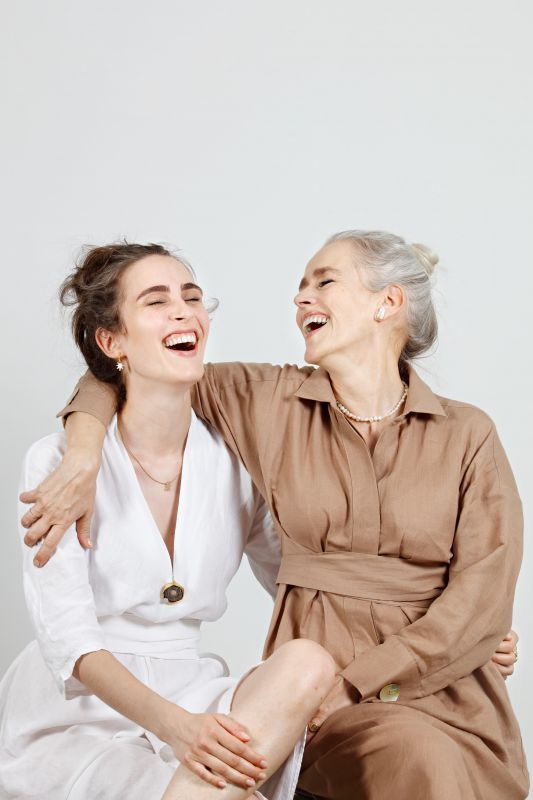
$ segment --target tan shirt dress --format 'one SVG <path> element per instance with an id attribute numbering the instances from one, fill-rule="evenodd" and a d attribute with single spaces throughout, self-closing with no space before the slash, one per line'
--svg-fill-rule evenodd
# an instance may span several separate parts
<path id="1" fill-rule="evenodd" d="M 515 482 L 493 424 L 486 414 L 473 406 L 436 396 L 411 368 L 408 374 L 409 389 L 403 413 L 383 430 L 372 456 L 363 440 L 337 408 L 328 375 L 320 368 L 231 363 L 210 364 L 192 396 L 196 412 L 221 432 L 230 448 L 240 457 L 268 503 L 281 535 L 283 552 L 277 600 L 265 648 L 266 656 L 286 640 L 305 636 L 322 644 L 333 656 L 342 674 L 360 692 L 360 703 L 331 715 L 307 748 L 299 786 L 306 791 L 326 800 L 516 800 L 527 797 L 528 777 L 518 726 L 510 705 L 505 683 L 489 658 L 511 625 L 513 596 L 522 553 L 522 512 Z M 88 373 L 83 377 L 63 414 L 82 409 L 108 424 L 114 411 L 114 392 Z"/>

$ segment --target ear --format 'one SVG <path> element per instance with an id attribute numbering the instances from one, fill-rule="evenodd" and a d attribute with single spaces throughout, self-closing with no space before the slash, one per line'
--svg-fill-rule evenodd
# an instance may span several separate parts
<path id="1" fill-rule="evenodd" d="M 404 290 L 400 285 L 392 284 L 386 288 L 386 293 L 383 301 L 387 309 L 387 316 L 393 316 L 406 306 L 406 298 Z"/>
<path id="2" fill-rule="evenodd" d="M 123 354 L 120 344 L 120 337 L 116 334 L 102 328 L 98 328 L 95 333 L 95 338 L 99 347 L 106 356 L 113 359 L 118 360 Z"/>

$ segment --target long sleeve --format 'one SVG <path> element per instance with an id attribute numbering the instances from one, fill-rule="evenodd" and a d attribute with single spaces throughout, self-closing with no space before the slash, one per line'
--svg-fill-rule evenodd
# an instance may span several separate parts
<path id="1" fill-rule="evenodd" d="M 276 531 L 272 517 L 265 502 L 258 492 L 254 490 L 256 501 L 255 513 L 245 549 L 251 568 L 255 576 L 271 597 L 275 598 L 277 591 L 276 579 L 278 574 L 281 557 L 281 548 L 279 535 Z"/>
<path id="2" fill-rule="evenodd" d="M 104 649 L 104 645 L 96 614 L 93 593 L 89 582 L 88 569 L 89 552 L 80 548 L 74 530 L 68 532 L 59 545 L 56 553 L 46 566 L 37 569 L 32 563 L 36 548 L 29 549 L 23 542 L 25 530 L 19 525 L 23 557 L 23 583 L 27 606 L 44 660 L 51 672 L 59 690 L 67 698 L 84 693 L 83 687 L 71 674 L 78 657 L 86 653 Z M 25 491 L 37 485 L 56 467 L 62 457 L 63 437 L 52 435 L 35 443 L 28 451 L 23 462 L 20 491 Z M 25 510 L 19 503 L 19 519 Z"/>
<path id="3" fill-rule="evenodd" d="M 375 696 L 383 686 L 392 683 L 400 684 L 400 696 L 406 699 L 426 696 L 436 692 L 488 662 L 498 642 L 507 632 L 511 626 L 513 597 L 522 554 L 522 520 L 521 503 L 511 470 L 495 429 L 491 426 L 464 473 L 450 568 L 448 584 L 423 617 L 354 659 L 343 671 L 344 677 L 358 689 L 363 700 Z"/>
<path id="4" fill-rule="evenodd" d="M 77 383 L 65 406 L 56 416 L 65 418 L 68 414 L 80 411 L 90 414 L 98 419 L 107 428 L 116 410 L 117 404 L 117 395 L 113 386 L 97 379 L 88 369 Z"/>

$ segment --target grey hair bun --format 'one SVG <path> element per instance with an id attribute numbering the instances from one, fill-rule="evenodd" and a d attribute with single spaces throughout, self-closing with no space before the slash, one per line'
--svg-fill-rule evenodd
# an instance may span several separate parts
<path id="1" fill-rule="evenodd" d="M 427 246 L 419 243 L 412 243 L 411 246 L 415 253 L 417 258 L 420 262 L 428 276 L 431 276 L 439 261 L 439 257 Z"/>

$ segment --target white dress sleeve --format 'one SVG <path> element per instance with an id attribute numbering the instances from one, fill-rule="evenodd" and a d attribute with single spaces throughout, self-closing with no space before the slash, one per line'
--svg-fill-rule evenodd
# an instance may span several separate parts
<path id="1" fill-rule="evenodd" d="M 71 674 L 78 657 L 105 648 L 96 614 L 93 593 L 89 582 L 88 565 L 91 551 L 86 551 L 79 545 L 74 526 L 66 532 L 54 555 L 43 568 L 34 567 L 33 560 L 39 545 L 29 549 L 23 542 L 25 530 L 19 523 L 19 529 L 23 555 L 23 580 L 26 603 L 43 658 L 50 671 L 61 694 L 68 699 L 88 692 Z M 35 488 L 60 462 L 64 448 L 64 435 L 55 434 L 38 441 L 30 447 L 23 461 L 20 492 Z M 19 502 L 19 520 L 28 507 Z"/>
<path id="2" fill-rule="evenodd" d="M 281 556 L 280 538 L 276 530 L 270 513 L 264 500 L 254 486 L 255 506 L 255 511 L 245 550 L 248 559 L 252 570 L 256 578 L 270 595 L 275 598 L 277 591 L 276 579 L 279 571 Z"/>

